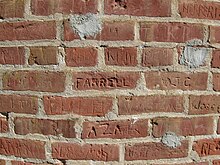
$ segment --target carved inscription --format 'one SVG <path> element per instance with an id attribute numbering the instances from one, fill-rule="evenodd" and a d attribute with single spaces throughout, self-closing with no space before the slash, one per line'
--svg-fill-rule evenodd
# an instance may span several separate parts
<path id="1" fill-rule="evenodd" d="M 46 113 L 50 115 L 57 114 L 65 114 L 74 113 L 79 115 L 90 116 L 104 116 L 107 112 L 112 110 L 112 99 L 107 97 L 86 98 L 82 98 L 78 97 L 74 98 L 68 98 L 55 96 L 53 97 L 45 96 L 44 99 L 44 105 Z"/>
<path id="2" fill-rule="evenodd" d="M 220 4 L 218 3 L 211 2 L 197 1 L 193 1 L 189 2 L 185 1 L 183 4 L 183 2 L 179 4 L 180 10 L 180 15 L 183 17 L 197 18 L 206 19 L 214 19 L 219 20 L 220 18 Z"/>
<path id="3" fill-rule="evenodd" d="M 159 89 L 163 90 L 167 89 L 169 90 L 173 89 L 190 90 L 206 90 L 207 86 L 207 81 L 208 77 L 207 73 L 193 73 L 186 74 L 188 73 L 172 72 L 149 72 L 145 74 L 146 79 L 147 87 L 151 89 Z"/>
<path id="4" fill-rule="evenodd" d="M 138 114 L 143 113 L 163 112 L 183 112 L 183 97 L 177 96 L 170 96 L 154 95 L 156 96 L 152 96 L 126 97 L 119 97 L 119 104 L 118 102 L 119 108 L 119 114 L 122 115 Z"/>
<path id="5" fill-rule="evenodd" d="M 9 128 L 8 127 L 8 123 L 6 119 L 7 118 L 1 117 L 0 118 L 0 131 L 1 133 L 5 133 L 8 132 Z"/>
<path id="6" fill-rule="evenodd" d="M 97 50 L 93 48 L 66 48 L 66 62 L 67 66 L 71 66 L 75 67 L 80 66 L 95 66 L 97 62 Z"/>
<path id="7" fill-rule="evenodd" d="M 37 97 L 28 96 L 18 95 L 0 95 L 0 112 L 6 112 L 23 113 L 33 114 L 37 113 L 38 107 L 38 102 Z"/>
<path id="8" fill-rule="evenodd" d="M 27 140 L 12 139 L 6 138 L 1 138 L 0 141 L 0 154 L 7 155 L 12 155 L 20 157 L 28 158 L 32 158 L 45 159 L 45 153 L 44 142 Z"/>
<path id="9" fill-rule="evenodd" d="M 219 96 L 209 95 L 207 96 L 190 96 L 190 108 L 189 113 L 192 114 L 205 114 L 216 113 L 220 113 L 220 98 Z"/>
<path id="10" fill-rule="evenodd" d="M 3 77 L 3 88 L 7 90 L 17 90 L 21 91 L 26 90 L 36 91 L 47 92 L 63 92 L 65 88 L 64 85 L 65 80 L 65 76 L 64 73 L 60 72 L 52 72 L 34 71 L 13 71 L 15 72 L 10 72 L 6 73 Z"/>
<path id="11" fill-rule="evenodd" d="M 105 61 L 107 65 L 111 65 L 128 66 L 133 66 L 137 65 L 137 52 L 136 48 L 106 48 L 105 51 Z"/>
<path id="12" fill-rule="evenodd" d="M 61 143 L 56 143 L 52 145 L 53 150 L 52 153 L 52 154 L 54 158 L 63 159 L 82 160 L 88 160 L 107 161 L 117 161 L 119 158 L 119 151 L 118 146 L 114 145 L 110 145 L 106 144 L 101 145 L 95 144 L 96 145 L 88 144 L 81 145 L 77 144 Z"/>
<path id="13" fill-rule="evenodd" d="M 82 137 L 85 138 L 126 138 L 139 137 L 143 137 L 147 136 L 148 126 L 148 120 L 140 120 L 136 121 L 134 120 L 132 121 L 129 120 L 125 121 L 118 121 L 90 122 L 85 122 L 83 125 L 83 132 Z"/>
<path id="14" fill-rule="evenodd" d="M 193 147 L 193 151 L 194 149 L 199 155 L 200 156 L 218 155 L 220 155 L 220 139 L 208 139 L 206 140 L 200 140 L 194 143 Z"/>
<path id="15" fill-rule="evenodd" d="M 12 47 L 14 48 L 11 47 L 7 48 L 0 48 L 0 64 L 17 64 L 19 65 L 24 64 L 25 60 L 24 52 L 24 48 Z"/>
<path id="16" fill-rule="evenodd" d="M 177 158 L 186 157 L 188 152 L 188 142 L 186 141 L 182 141 L 181 143 L 182 145 L 176 148 L 171 148 L 167 147 L 161 143 L 140 143 L 132 145 L 131 146 L 127 145 L 125 149 L 125 160 L 129 161 L 134 160 L 149 160 L 160 159 Z"/>
<path id="17" fill-rule="evenodd" d="M 90 90 L 94 89 L 98 90 L 109 89 L 124 89 L 122 88 L 128 89 L 133 88 L 137 85 L 136 84 L 139 77 L 139 74 L 134 72 L 130 73 L 126 72 L 122 73 L 123 72 L 117 73 L 106 73 L 108 72 L 102 73 L 89 73 L 91 72 L 85 73 L 86 72 L 82 73 L 77 73 L 73 74 L 74 88 L 77 90 Z"/>

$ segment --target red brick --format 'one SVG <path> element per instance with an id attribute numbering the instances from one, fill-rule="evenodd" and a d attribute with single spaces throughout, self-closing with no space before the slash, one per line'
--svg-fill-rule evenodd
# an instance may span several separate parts
<path id="1" fill-rule="evenodd" d="M 101 32 L 100 36 L 96 36 L 101 40 L 106 41 L 118 41 L 134 40 L 134 23 L 132 22 L 104 22 L 102 26 L 103 26 L 103 28 Z"/>
<path id="2" fill-rule="evenodd" d="M 102 31 L 97 36 L 93 37 L 89 37 L 86 39 L 94 40 L 113 41 L 121 41 L 134 40 L 134 22 L 123 22 L 116 21 L 118 22 L 104 22 L 102 25 Z M 78 35 L 74 32 L 70 25 L 69 21 L 65 20 L 64 23 L 64 40 L 67 41 L 71 41 L 75 39 L 80 39 Z"/>
<path id="3" fill-rule="evenodd" d="M 210 29 L 210 36 L 209 41 L 212 43 L 220 43 L 220 34 L 219 36 L 220 31 L 220 27 L 218 26 L 211 26 L 209 27 Z"/>
<path id="4" fill-rule="evenodd" d="M 148 121 L 147 119 L 143 120 L 128 120 L 114 121 L 86 122 L 83 123 L 83 127 L 82 138 L 96 139 L 97 138 L 109 138 L 116 139 L 127 138 L 131 138 L 146 137 L 148 134 Z"/>
<path id="5" fill-rule="evenodd" d="M 24 0 L 1 0 L 0 3 L 0 18 L 14 18 L 12 17 L 23 18 L 24 16 Z"/>
<path id="6" fill-rule="evenodd" d="M 65 49 L 66 55 L 66 59 L 65 59 L 67 66 L 76 67 L 84 66 L 85 67 L 95 66 L 97 63 L 98 53 L 96 48 L 81 48 L 77 47 L 79 48 L 67 48 Z"/>
<path id="7" fill-rule="evenodd" d="M 23 91 L 28 90 L 32 91 L 49 92 L 63 92 L 65 89 L 65 76 L 63 72 L 59 72 L 39 71 L 14 71 L 12 72 L 8 72 L 4 74 L 3 79 L 3 88 L 6 90 L 14 90 Z"/>
<path id="8" fill-rule="evenodd" d="M 0 165 L 6 165 L 6 161 L 4 160 L 0 160 Z"/>
<path id="9" fill-rule="evenodd" d="M 213 73 L 213 89 L 216 91 L 220 91 L 220 74 L 218 73 Z"/>
<path id="10" fill-rule="evenodd" d="M 56 26 L 54 21 L 50 21 L 46 22 L 45 21 L 41 22 L 31 21 L 26 21 L 22 22 L 15 22 L 7 23 L 9 22 L 1 23 L 0 24 L 0 30 L 1 28 L 0 35 L 0 41 L 11 40 L 9 41 L 16 40 L 34 40 L 51 39 L 55 39 L 56 37 Z"/>
<path id="11" fill-rule="evenodd" d="M 219 20 L 220 18 L 220 3 L 214 2 L 208 2 L 201 0 L 181 0 L 179 3 L 179 12 L 181 17 L 186 18 L 193 18 L 202 19 L 215 20 Z"/>
<path id="12" fill-rule="evenodd" d="M 4 64 L 17 65 L 15 64 L 20 65 L 24 65 L 25 61 L 25 51 L 23 47 L 1 47 L 0 50 L 0 64 L 6 65 Z"/>
<path id="13" fill-rule="evenodd" d="M 51 165 L 53 164 L 43 163 L 34 163 L 19 161 L 11 161 L 11 165 Z M 55 165 L 64 165 L 61 163 L 52 163 Z"/>
<path id="14" fill-rule="evenodd" d="M 70 138 L 74 138 L 76 136 L 74 127 L 75 125 L 75 121 L 67 120 L 57 120 L 43 119 L 25 118 L 15 118 L 14 122 L 15 124 L 15 133 L 18 134 L 23 135 L 30 134 L 34 134 L 53 135 L 57 136 L 61 135 L 64 137 Z"/>
<path id="15" fill-rule="evenodd" d="M 138 2 L 135 0 L 129 0 L 131 1 L 123 0 L 105 0 L 105 4 L 104 6 L 105 10 L 105 14 L 109 14 L 126 15 L 143 16 L 156 17 L 166 17 L 171 16 L 171 1 L 169 0 L 164 1 L 162 0 L 139 0 Z"/>
<path id="16" fill-rule="evenodd" d="M 207 162 L 198 162 L 194 163 L 195 162 L 191 163 L 184 163 L 176 164 L 178 163 L 170 164 L 151 164 L 154 165 L 209 165 L 209 163 Z"/>
<path id="17" fill-rule="evenodd" d="M 211 117 L 204 117 L 184 118 L 180 118 L 182 117 L 176 118 L 167 118 L 163 117 L 165 118 L 157 118 L 153 119 L 152 124 L 153 122 L 153 136 L 155 137 L 159 137 L 163 136 L 166 132 L 173 132 L 178 135 L 181 136 L 188 136 L 205 135 L 209 135 L 213 134 L 213 129 L 214 125 L 213 120 L 215 120 Z"/>
<path id="18" fill-rule="evenodd" d="M 145 75 L 146 80 L 147 88 L 151 89 L 170 90 L 174 89 L 189 90 L 206 90 L 207 88 L 207 84 L 208 74 L 206 73 L 190 73 L 172 72 L 147 72 Z"/>
<path id="19" fill-rule="evenodd" d="M 0 117 L 0 133 L 7 133 L 9 130 L 8 122 L 6 118 L 7 117 Z"/>
<path id="20" fill-rule="evenodd" d="M 108 65 L 127 66 L 136 66 L 137 64 L 137 49 L 132 47 L 124 48 L 108 47 L 109 48 L 105 48 L 105 64 Z"/>
<path id="21" fill-rule="evenodd" d="M 45 159 L 45 150 L 44 145 L 45 147 L 45 142 L 29 140 L 17 139 L 4 138 L 0 138 L 0 154 L 5 155 L 12 156 L 12 155 L 17 157 L 30 158 Z"/>
<path id="22" fill-rule="evenodd" d="M 40 65 L 54 65 L 58 64 L 57 59 L 57 55 L 58 51 L 57 47 L 53 47 L 47 46 L 49 47 L 30 47 L 30 51 L 29 64 L 31 65 L 35 64 Z"/>
<path id="23" fill-rule="evenodd" d="M 78 14 L 93 13 L 97 13 L 98 9 L 98 0 L 76 0 L 70 0 L 72 1 L 66 0 L 46 0 L 42 1 L 36 0 L 32 0 L 31 6 L 32 12 L 35 15 L 48 15 L 57 13 L 70 14 Z"/>
<path id="24" fill-rule="evenodd" d="M 183 104 L 183 97 L 179 96 L 167 96 L 157 95 L 153 95 L 151 96 L 133 96 L 129 97 L 125 96 L 120 96 L 118 99 L 119 114 L 122 115 L 126 115 L 146 113 L 165 112 L 171 112 L 180 113 L 184 111 Z"/>
<path id="25" fill-rule="evenodd" d="M 185 42 L 189 40 L 195 39 L 199 39 L 203 40 L 204 35 L 203 32 L 203 26 L 200 24 L 193 24 L 181 23 L 177 23 L 171 22 L 173 23 L 141 23 L 140 26 L 140 38 L 142 41 L 149 42 L 155 41 L 156 42 L 179 42 L 177 43 Z"/>
<path id="26" fill-rule="evenodd" d="M 167 48 L 145 48 L 143 49 L 142 58 L 142 66 L 148 67 L 155 66 L 165 66 L 172 65 L 173 63 L 173 49 Z"/>
<path id="27" fill-rule="evenodd" d="M 220 160 L 214 160 L 213 163 L 213 165 L 220 165 Z"/>
<path id="28" fill-rule="evenodd" d="M 68 98 L 56 96 L 45 96 L 44 99 L 44 107 L 47 115 L 55 115 L 70 114 L 74 113 L 75 114 L 86 116 L 105 116 L 108 112 L 112 110 L 112 98 L 106 97 L 96 97 L 92 98 L 82 97 L 70 97 Z"/>
<path id="29" fill-rule="evenodd" d="M 220 143 L 220 139 L 203 139 L 201 140 L 195 141 L 193 145 L 193 150 L 197 152 L 200 157 L 207 156 L 216 155 L 220 155 L 220 149 L 219 145 Z"/>
<path id="30" fill-rule="evenodd" d="M 212 113 L 216 114 L 220 113 L 220 96 L 214 95 L 201 95 L 199 96 L 190 96 L 189 99 L 189 103 L 190 105 L 189 110 L 189 114 L 193 115 L 200 114 L 212 114 Z"/>
<path id="31" fill-rule="evenodd" d="M 155 142 L 142 143 L 138 143 L 131 145 L 126 145 L 125 150 L 125 160 L 129 161 L 136 160 L 150 160 L 163 159 L 176 158 L 180 158 L 187 157 L 188 153 L 188 142 L 183 140 L 181 146 L 180 146 L 176 148 L 170 148 L 167 146 L 166 146 L 161 143 Z"/>
<path id="32" fill-rule="evenodd" d="M 138 80 L 140 76 L 139 73 L 135 72 L 79 72 L 73 74 L 73 80 L 74 84 L 73 88 L 76 90 L 92 90 L 92 89 L 97 90 L 101 90 L 120 89 L 131 89 L 136 87 L 137 81 Z"/>
<path id="33" fill-rule="evenodd" d="M 215 68 L 220 68 L 220 50 L 213 50 L 212 57 L 212 67 Z"/>
<path id="34" fill-rule="evenodd" d="M 38 110 L 38 98 L 33 96 L 23 95 L 0 95 L 0 112 L 6 112 L 23 113 L 32 114 L 36 114 Z"/>
<path id="35" fill-rule="evenodd" d="M 63 40 L 67 41 L 71 41 L 76 39 L 80 39 L 80 37 L 75 33 L 73 29 L 70 25 L 69 21 L 68 20 L 64 20 L 63 25 L 64 23 L 63 27 L 64 25 L 64 33 Z"/>
<path id="36" fill-rule="evenodd" d="M 119 148 L 117 145 L 103 144 L 84 144 L 82 145 L 74 143 L 53 143 L 52 146 L 52 157 L 55 158 L 60 159 L 79 160 L 85 160 L 104 161 L 118 161 L 119 159 Z"/>

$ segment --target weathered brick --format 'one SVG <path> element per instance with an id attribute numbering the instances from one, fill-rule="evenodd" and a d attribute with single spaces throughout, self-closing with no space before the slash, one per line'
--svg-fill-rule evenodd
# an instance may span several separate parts
<path id="1" fill-rule="evenodd" d="M 70 114 L 72 113 L 85 116 L 105 116 L 108 112 L 112 110 L 112 98 L 106 97 L 96 97 L 92 98 L 86 97 L 68 97 L 70 98 L 55 96 L 45 96 L 44 99 L 44 106 L 45 110 L 48 115 Z"/>
<path id="2" fill-rule="evenodd" d="M 6 118 L 7 117 L 0 117 L 0 133 L 7 133 L 9 130 L 8 122 Z M 0 164 L 1 164 L 1 163 L 0 162 Z"/>
<path id="3" fill-rule="evenodd" d="M 33 96 L 23 95 L 0 95 L 0 112 L 6 112 L 23 113 L 32 114 L 36 114 L 38 110 L 38 98 Z"/>
<path id="4" fill-rule="evenodd" d="M 72 1 L 66 0 L 46 0 L 42 1 L 36 0 L 32 0 L 31 6 L 32 12 L 35 15 L 48 15 L 57 13 L 70 14 L 74 13 L 75 14 L 95 13 L 97 13 L 98 9 L 98 0 L 76 0 L 70 0 Z"/>
<path id="5" fill-rule="evenodd" d="M 40 71 L 11 71 L 13 72 L 8 72 L 4 74 L 3 79 L 3 89 L 8 90 L 13 90 L 24 91 L 26 90 L 44 92 L 63 92 L 65 89 L 65 76 L 63 72 L 58 72 Z"/>
<path id="6" fill-rule="evenodd" d="M 53 135 L 57 136 L 61 135 L 64 137 L 70 138 L 74 138 L 75 136 L 75 131 L 74 127 L 75 125 L 75 121 L 67 120 L 53 120 L 47 119 L 21 118 L 15 118 L 14 122 L 15 124 L 15 133 L 20 135 L 33 134 L 37 133 L 38 134 L 49 135 Z"/>
<path id="7" fill-rule="evenodd" d="M 24 17 L 24 0 L 1 0 L 0 3 L 0 18 L 11 18 L 15 17 L 20 18 Z"/>
<path id="8" fill-rule="evenodd" d="M 137 49 L 133 47 L 125 47 L 121 48 L 111 47 L 107 47 L 109 48 L 105 48 L 105 64 L 108 65 L 126 66 L 136 66 L 137 64 Z"/>
<path id="9" fill-rule="evenodd" d="M 11 165 L 53 165 L 49 163 L 33 163 L 21 161 L 11 161 Z M 61 163 L 52 163 L 55 165 L 64 165 Z"/>
<path id="10" fill-rule="evenodd" d="M 78 160 L 85 160 L 104 161 L 118 161 L 119 159 L 119 148 L 117 145 L 103 144 L 84 144 L 82 145 L 74 143 L 53 143 L 52 146 L 52 157 L 55 158 L 61 159 Z"/>
<path id="11" fill-rule="evenodd" d="M 6 65 L 4 64 L 17 65 L 15 64 L 20 65 L 24 65 L 25 61 L 25 51 L 23 47 L 1 47 L 0 50 L 0 64 Z"/>
<path id="12" fill-rule="evenodd" d="M 11 40 L 9 41 L 16 40 L 34 40 L 51 39 L 55 39 L 56 37 L 56 26 L 54 21 L 44 21 L 40 22 L 32 21 L 25 21 L 23 22 L 8 22 L 0 23 L 0 30 L 1 28 L 0 35 L 0 41 Z"/>
<path id="13" fill-rule="evenodd" d="M 220 165 L 220 160 L 215 160 L 211 163 L 213 163 L 213 165 Z"/>
<path id="14" fill-rule="evenodd" d="M 215 120 L 211 117 L 203 117 L 183 118 L 182 117 L 176 118 L 167 118 L 163 117 L 165 118 L 156 118 L 152 120 L 153 126 L 153 136 L 155 137 L 159 137 L 163 136 L 166 132 L 173 132 L 178 135 L 183 136 L 188 136 L 205 135 L 209 135 L 213 134 L 213 129 L 214 125 L 213 120 Z"/>
<path id="15" fill-rule="evenodd" d="M 216 155 L 220 155 L 220 149 L 219 145 L 220 143 L 220 139 L 203 139 L 201 140 L 195 141 L 193 145 L 193 150 L 197 152 L 200 157 L 207 156 Z"/>
<path id="16" fill-rule="evenodd" d="M 107 22 L 107 21 L 102 24 L 102 31 L 97 36 L 91 37 L 86 38 L 92 40 L 112 41 L 123 41 L 134 40 L 134 22 L 123 22 L 125 21 L 119 22 L 120 21 L 112 22 Z M 69 21 L 65 20 L 64 23 L 64 40 L 69 41 L 71 41 L 75 39 L 79 39 L 79 38 L 78 34 L 75 33 L 71 27 Z"/>
<path id="17" fill-rule="evenodd" d="M 163 112 L 171 112 L 180 113 L 184 111 L 183 104 L 183 97 L 179 96 L 167 96 L 157 95 L 153 95 L 151 96 L 133 96 L 129 97 L 125 96 L 120 96 L 118 99 L 119 114 L 122 115 L 126 115 L 146 113 Z"/>
<path id="18" fill-rule="evenodd" d="M 213 73 L 213 89 L 216 91 L 220 91 L 220 74 L 218 73 Z"/>
<path id="19" fill-rule="evenodd" d="M 6 165 L 6 161 L 4 160 L 0 160 L 0 164 L 2 165 Z"/>
<path id="20" fill-rule="evenodd" d="M 167 48 L 145 48 L 143 49 L 142 58 L 142 66 L 148 67 L 155 66 L 165 66 L 172 65 L 173 63 L 173 49 Z"/>
<path id="21" fill-rule="evenodd" d="M 130 40 L 134 40 L 134 23 L 132 22 L 104 22 L 103 24 L 103 28 L 100 35 L 96 37 L 99 39 L 105 41 L 116 41 L 120 40 L 123 41 Z"/>
<path id="22" fill-rule="evenodd" d="M 219 36 L 220 31 L 220 27 L 218 26 L 211 26 L 209 27 L 210 31 L 209 41 L 212 43 L 220 43 L 220 34 Z"/>
<path id="23" fill-rule="evenodd" d="M 57 55 L 58 51 L 57 47 L 53 47 L 47 46 L 49 47 L 30 47 L 30 51 L 29 64 L 31 65 L 35 64 L 40 65 L 54 65 L 58 64 L 57 59 Z"/>
<path id="24" fill-rule="evenodd" d="M 83 123 L 83 127 L 82 138 L 96 139 L 97 138 L 111 138 L 116 139 L 127 138 L 131 138 L 146 137 L 148 134 L 148 121 L 147 119 L 143 119 L 141 120 L 128 120 L 114 121 L 86 122 Z"/>
<path id="25" fill-rule="evenodd" d="M 176 158 L 180 158 L 187 157 L 188 153 L 188 141 L 182 141 L 180 146 L 176 148 L 169 148 L 169 147 L 157 142 L 142 143 L 138 143 L 131 145 L 126 145 L 125 150 L 125 160 L 129 161 L 136 160 L 150 160 L 161 159 Z"/>
<path id="26" fill-rule="evenodd" d="M 210 20 L 219 20 L 220 18 L 220 3 L 216 2 L 209 2 L 201 0 L 180 0 L 179 3 L 179 13 L 181 17 L 186 18 L 207 19 Z"/>
<path id="27" fill-rule="evenodd" d="M 190 103 L 189 110 L 189 114 L 195 115 L 198 114 L 207 114 L 216 113 L 214 114 L 220 113 L 220 96 L 214 95 L 201 95 L 199 96 L 190 96 L 189 99 L 189 105 Z"/>
<path id="28" fill-rule="evenodd" d="M 189 90 L 206 90 L 207 88 L 207 84 L 208 74 L 206 73 L 190 73 L 172 72 L 147 72 L 145 75 L 146 80 L 147 88 L 151 89 L 170 90 L 174 89 Z"/>
<path id="29" fill-rule="evenodd" d="M 203 40 L 204 35 L 203 32 L 203 25 L 199 24 L 195 24 L 179 23 L 171 22 L 173 23 L 140 23 L 140 38 L 142 41 L 149 42 L 155 41 L 156 42 L 179 42 L 177 43 L 185 42 L 189 40 L 196 39 L 194 38 Z"/>
<path id="30" fill-rule="evenodd" d="M 191 163 L 177 163 L 167 164 L 169 163 L 163 164 L 151 164 L 154 165 L 209 165 L 209 163 L 207 162 L 195 162 Z"/>
<path id="31" fill-rule="evenodd" d="M 158 16 L 162 17 L 171 16 L 171 1 L 169 0 L 164 1 L 162 0 L 139 0 L 138 2 L 135 0 L 128 0 L 130 1 L 124 0 L 105 0 L 104 6 L 105 10 L 105 14 L 110 14 L 125 15 L 144 16 L 154 17 Z"/>
<path id="32" fill-rule="evenodd" d="M 78 48 L 67 48 L 65 49 L 66 55 L 65 61 L 67 66 L 76 67 L 84 66 L 86 67 L 95 66 L 97 64 L 98 52 L 96 48 L 91 48 L 93 47 L 87 48 L 87 47 L 82 48 L 76 47 Z"/>
<path id="33" fill-rule="evenodd" d="M 212 57 L 212 63 L 211 63 L 213 68 L 220 68 L 220 51 L 218 48 L 217 50 L 213 50 Z"/>
<path id="34" fill-rule="evenodd" d="M 73 74 L 73 80 L 74 84 L 73 88 L 76 90 L 101 90 L 120 89 L 131 89 L 136 87 L 137 82 L 138 78 L 139 80 L 140 74 L 136 72 L 79 72 Z"/>
<path id="35" fill-rule="evenodd" d="M 5 138 L 0 138 L 0 154 L 10 156 L 14 156 L 26 158 L 30 158 L 45 159 L 45 142 L 30 140 L 17 139 Z"/>

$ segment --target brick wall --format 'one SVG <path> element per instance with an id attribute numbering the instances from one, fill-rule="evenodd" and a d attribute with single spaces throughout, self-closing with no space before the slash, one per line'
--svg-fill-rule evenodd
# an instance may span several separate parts
<path id="1" fill-rule="evenodd" d="M 220 164 L 220 27 L 220 0 L 67 0 L 0 0 L 0 165 L 47 165 L 51 164 L 62 165 L 143 165 L 216 165 Z"/>

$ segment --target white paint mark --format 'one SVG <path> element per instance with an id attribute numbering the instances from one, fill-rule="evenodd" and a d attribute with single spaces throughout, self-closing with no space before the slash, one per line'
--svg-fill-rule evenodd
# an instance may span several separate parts
<path id="1" fill-rule="evenodd" d="M 181 142 L 180 139 L 175 133 L 171 132 L 169 132 L 165 133 L 165 134 L 162 138 L 162 143 L 168 146 L 168 147 L 175 148 L 179 146 L 181 146 Z"/>
<path id="2" fill-rule="evenodd" d="M 73 30 L 77 32 L 81 39 L 83 40 L 87 39 L 85 38 L 91 36 L 96 36 L 102 30 L 101 21 L 97 18 L 98 17 L 94 14 L 89 13 L 85 15 L 71 15 L 70 18 L 70 23 Z"/>
<path id="3" fill-rule="evenodd" d="M 180 60 L 180 64 L 189 66 L 191 68 L 196 68 L 204 64 L 206 58 L 209 52 L 207 47 L 201 47 L 202 43 L 202 41 L 197 39 L 194 40 L 189 41 L 185 44 L 187 44 L 184 49 L 181 56 Z"/>

